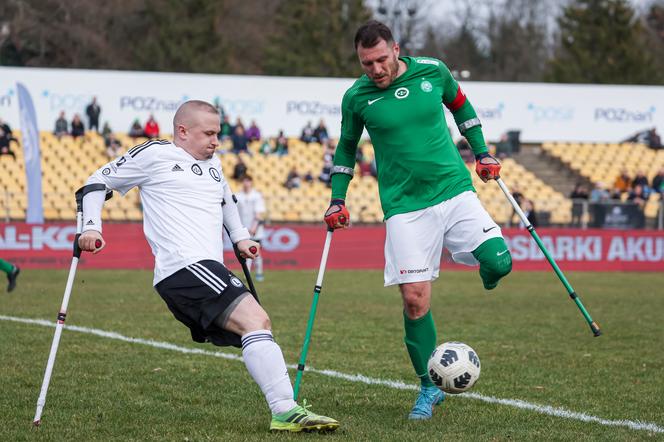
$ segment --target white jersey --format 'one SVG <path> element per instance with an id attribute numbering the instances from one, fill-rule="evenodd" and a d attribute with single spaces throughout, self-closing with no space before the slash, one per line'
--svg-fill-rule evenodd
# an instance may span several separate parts
<path id="1" fill-rule="evenodd" d="M 183 149 L 169 142 L 156 140 L 146 142 L 131 149 L 123 156 L 101 167 L 88 180 L 87 184 L 100 183 L 123 194 L 138 185 L 144 213 L 144 233 L 155 257 L 154 284 L 183 268 L 198 261 L 209 259 L 223 262 L 223 246 L 222 235 L 224 222 L 228 228 L 233 242 L 249 238 L 248 232 L 241 224 L 232 194 L 223 174 L 219 158 L 215 154 L 210 160 L 197 160 Z M 101 231 L 101 206 L 103 202 L 102 192 L 91 192 L 85 196 L 83 203 L 84 222 L 83 231 L 92 230 Z"/>
<path id="2" fill-rule="evenodd" d="M 241 221 L 243 225 L 250 229 L 256 225 L 258 226 L 252 238 L 260 240 L 263 236 L 263 230 L 261 225 L 258 225 L 259 221 L 258 216 L 266 212 L 264 200 L 260 192 L 255 189 L 250 189 L 252 190 L 248 193 L 241 191 L 236 194 L 238 201 L 238 208 Z"/>

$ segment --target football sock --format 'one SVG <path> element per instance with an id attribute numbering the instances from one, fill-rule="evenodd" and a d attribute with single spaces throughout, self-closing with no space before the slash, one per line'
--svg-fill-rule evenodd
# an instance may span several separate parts
<path id="1" fill-rule="evenodd" d="M 479 247 L 472 252 L 473 256 L 479 261 L 480 265 L 479 273 L 484 286 L 487 290 L 491 290 L 497 286 L 499 280 L 510 272 L 512 268 L 512 260 L 511 255 L 503 238 L 496 237 L 483 242 Z"/>
<path id="2" fill-rule="evenodd" d="M 420 380 L 422 386 L 434 387 L 433 382 L 429 378 L 427 366 L 429 358 L 436 346 L 437 339 L 435 326 L 430 310 L 423 317 L 413 320 L 408 318 L 404 311 L 404 321 L 405 335 L 404 340 L 412 363 L 416 373 Z"/>
<path id="3" fill-rule="evenodd" d="M 262 256 L 258 256 L 255 260 L 255 271 L 256 275 L 262 275 L 263 271 L 263 260 Z"/>
<path id="4" fill-rule="evenodd" d="M 278 414 L 290 410 L 297 405 L 293 399 L 293 390 L 281 349 L 274 341 L 271 331 L 267 330 L 258 330 L 242 335 L 242 353 L 245 364 L 252 377 L 262 390 L 272 414 Z"/>
<path id="5" fill-rule="evenodd" d="M 4 260 L 0 259 L 0 270 L 8 274 L 15 270 L 15 266 L 10 263 Z"/>

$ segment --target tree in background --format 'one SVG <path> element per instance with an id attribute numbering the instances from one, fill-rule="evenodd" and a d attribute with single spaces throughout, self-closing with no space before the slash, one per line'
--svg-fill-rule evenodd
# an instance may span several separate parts
<path id="1" fill-rule="evenodd" d="M 273 75 L 317 76 L 340 77 L 354 77 L 360 72 L 353 44 L 354 33 L 360 25 L 371 18 L 371 12 L 364 5 L 362 0 L 300 0 L 300 1 L 283 1 L 275 12 L 276 31 L 265 48 L 265 73 Z"/>
<path id="2" fill-rule="evenodd" d="M 645 42 L 645 33 L 640 21 L 635 18 L 635 12 L 627 0 L 574 0 L 565 9 L 559 20 L 560 36 L 559 44 L 554 57 L 550 63 L 547 79 L 551 81 L 565 83 L 636 84 L 662 84 L 663 75 L 656 67 L 652 53 L 647 48 Z"/>

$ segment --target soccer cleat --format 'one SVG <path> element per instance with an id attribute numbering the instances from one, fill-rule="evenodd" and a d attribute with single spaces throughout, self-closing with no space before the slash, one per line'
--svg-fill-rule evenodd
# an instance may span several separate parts
<path id="1" fill-rule="evenodd" d="M 315 414 L 309 411 L 305 400 L 303 406 L 298 405 L 290 410 L 280 414 L 273 414 L 270 426 L 270 431 L 303 432 L 328 432 L 335 431 L 339 426 L 339 422 L 331 418 Z"/>
<path id="2" fill-rule="evenodd" d="M 433 407 L 442 403 L 445 397 L 444 393 L 436 387 L 428 387 L 422 386 L 418 397 L 413 408 L 409 414 L 408 418 L 412 420 L 427 420 L 432 417 Z"/>
<path id="3" fill-rule="evenodd" d="M 11 272 L 7 274 L 8 282 L 8 284 L 7 291 L 10 292 L 14 290 L 16 286 L 16 281 L 18 276 L 20 272 L 20 268 L 18 266 L 14 266 L 14 270 Z"/>

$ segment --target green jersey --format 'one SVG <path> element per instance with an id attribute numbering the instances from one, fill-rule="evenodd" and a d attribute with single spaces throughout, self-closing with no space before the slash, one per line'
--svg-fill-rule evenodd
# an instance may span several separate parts
<path id="1" fill-rule="evenodd" d="M 379 88 L 364 74 L 343 96 L 341 134 L 335 155 L 332 182 L 332 198 L 344 199 L 354 166 L 358 141 L 366 127 L 374 147 L 381 204 L 386 219 L 396 214 L 409 212 L 432 206 L 468 190 L 474 191 L 470 175 L 449 133 L 444 114 L 443 103 L 451 110 L 461 131 L 468 139 L 475 154 L 485 152 L 486 148 L 479 122 L 474 110 L 444 63 L 432 58 L 402 57 L 407 69 L 386 89 Z"/>

